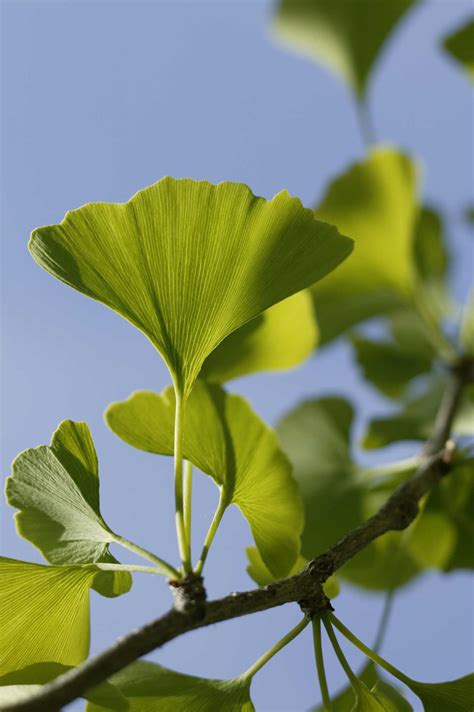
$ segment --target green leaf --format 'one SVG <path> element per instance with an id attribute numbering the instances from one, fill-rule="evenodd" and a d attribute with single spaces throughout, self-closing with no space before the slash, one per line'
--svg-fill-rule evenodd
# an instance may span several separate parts
<path id="1" fill-rule="evenodd" d="M 354 165 L 331 184 L 315 214 L 319 219 L 331 222 L 355 239 L 354 255 L 333 274 L 312 288 L 322 344 L 344 333 L 351 325 L 410 303 L 413 297 L 414 269 L 412 252 L 415 221 L 417 216 L 416 169 L 409 157 L 390 149 L 376 149 L 362 162 Z"/>
<path id="2" fill-rule="evenodd" d="M 339 398 L 330 397 L 305 402 L 292 411 L 279 422 L 277 429 L 283 447 L 294 467 L 294 475 L 299 485 L 305 506 L 305 525 L 302 537 L 302 556 L 311 559 L 335 543 L 345 534 L 360 523 L 363 517 L 362 504 L 363 491 L 354 478 L 355 466 L 352 461 L 349 444 L 350 430 L 353 419 L 353 410 L 349 403 Z"/>
<path id="3" fill-rule="evenodd" d="M 414 250 L 414 256 L 418 274 L 421 279 L 428 281 L 435 279 L 442 280 L 446 278 L 449 266 L 449 255 L 443 239 L 444 227 L 442 219 L 439 213 L 431 207 L 424 206 L 420 211 L 415 229 Z"/>
<path id="4" fill-rule="evenodd" d="M 304 290 L 275 305 L 227 337 L 207 358 L 200 373 L 200 378 L 212 382 L 222 383 L 240 376 L 263 370 L 281 370 L 296 366 L 309 357 L 316 347 L 318 334 L 311 296 L 308 290 Z"/>
<path id="5" fill-rule="evenodd" d="M 412 690 L 423 702 L 424 712 L 467 712 L 472 712 L 474 705 L 474 673 L 458 679 L 442 683 L 421 683 L 416 681 L 406 682 Z"/>
<path id="6" fill-rule="evenodd" d="M 247 572 L 252 579 L 260 586 L 265 586 L 277 580 L 268 569 L 263 561 L 257 547 L 247 547 L 246 551 L 249 563 L 247 567 Z M 338 579 L 334 576 L 330 576 L 323 585 L 323 589 L 326 596 L 330 599 L 337 597 L 340 591 L 340 585 Z M 307 559 L 299 555 L 292 569 L 288 572 L 288 576 L 293 576 L 305 568 L 308 563 Z"/>
<path id="7" fill-rule="evenodd" d="M 15 516 L 17 528 L 20 535 L 38 547 L 48 561 L 54 564 L 117 563 L 107 547 L 114 540 L 113 533 L 100 514 L 98 461 L 92 438 L 87 424 L 63 421 L 53 435 L 50 445 L 28 449 L 17 456 L 12 465 L 12 475 L 6 480 L 6 495 L 8 503 L 20 510 Z M 120 596 L 130 589 L 132 581 L 130 573 L 118 571 L 102 571 L 94 580 L 94 588 L 104 596 Z"/>
<path id="8" fill-rule="evenodd" d="M 41 690 L 41 686 L 72 669 L 72 667 L 58 663 L 47 662 L 30 665 L 25 668 L 8 673 L 0 677 L 0 704 L 12 704 L 21 700 L 25 700 L 34 695 Z M 83 694 L 82 697 L 98 704 L 102 704 L 107 708 L 122 711 L 128 710 L 128 703 L 121 693 L 109 683 L 105 682 Z"/>
<path id="9" fill-rule="evenodd" d="M 365 379 L 389 397 L 396 398 L 402 395 L 412 379 L 419 375 L 431 371 L 431 358 L 404 351 L 396 343 L 369 340 L 358 336 L 353 336 L 351 340 L 356 356 L 357 362 L 361 368 Z"/>
<path id="10" fill-rule="evenodd" d="M 263 423 L 243 398 L 226 393 L 221 387 L 198 381 L 188 400 L 183 450 L 185 458 L 210 477 L 222 488 L 227 505 L 236 504 L 250 525 L 255 542 L 266 565 L 276 577 L 281 578 L 291 570 L 299 552 L 300 535 L 303 525 L 303 513 L 297 486 L 291 475 L 291 466 L 279 446 L 274 432 Z M 126 442 L 137 448 L 162 455 L 173 455 L 175 400 L 173 389 L 169 387 L 160 395 L 147 391 L 135 392 L 128 400 L 112 404 L 107 410 L 105 416 L 109 427 Z"/>
<path id="11" fill-rule="evenodd" d="M 443 44 L 445 49 L 456 61 L 460 63 L 473 81 L 474 77 L 474 17 L 454 32 L 444 38 Z"/>
<path id="12" fill-rule="evenodd" d="M 442 380 L 433 378 L 422 393 L 404 403 L 400 410 L 396 411 L 389 417 L 372 419 L 364 436 L 362 443 L 364 448 L 369 449 L 381 448 L 398 441 L 425 441 L 431 434 L 444 390 L 444 384 Z M 459 435 L 470 435 L 472 431 L 472 425 L 474 398 L 474 389 L 471 385 L 466 390 L 460 409 L 453 425 L 453 432 Z"/>
<path id="13" fill-rule="evenodd" d="M 117 311 L 147 336 L 164 358 L 179 392 L 187 396 L 205 360 L 223 339 L 274 304 L 309 286 L 333 270 L 352 250 L 352 242 L 339 234 L 335 228 L 315 220 L 312 211 L 303 208 L 301 201 L 282 191 L 270 201 L 255 197 L 246 185 L 227 182 L 213 185 L 205 181 L 165 178 L 120 204 L 93 203 L 68 213 L 60 224 L 38 228 L 32 234 L 29 248 L 36 261 L 60 280 Z"/>
<path id="14" fill-rule="evenodd" d="M 398 712 L 398 709 L 395 703 L 394 703 L 379 690 L 375 689 L 370 690 L 362 681 L 358 683 L 356 695 L 356 701 L 350 712 Z"/>
<path id="15" fill-rule="evenodd" d="M 111 678 L 111 682 L 128 701 L 130 712 L 184 712 L 190 710 L 198 712 L 215 712 L 220 709 L 229 712 L 255 712 L 250 696 L 250 682 L 238 678 L 226 681 L 205 679 L 178 673 L 150 662 L 141 661 L 132 664 Z M 101 712 L 107 708 L 101 705 L 88 703 L 86 712 Z"/>
<path id="16" fill-rule="evenodd" d="M 77 665 L 87 657 L 89 649 L 89 590 L 101 574 L 100 565 L 74 566 L 44 566 L 0 557 L 0 571 L 2 584 L 0 588 L 0 618 L 2 622 L 2 633 L 0 637 L 0 675 L 19 670 L 37 663 L 57 663 L 70 666 Z"/>
<path id="17" fill-rule="evenodd" d="M 460 332 L 460 341 L 468 355 L 474 356 L 474 288 L 472 288 L 467 302 L 464 306 Z"/>
<path id="18" fill-rule="evenodd" d="M 342 0 L 281 0 L 279 4 L 274 22 L 275 29 L 279 37 L 293 48 L 316 59 L 342 78 L 359 98 L 364 95 L 371 73 L 385 42 L 406 11 L 414 4 L 414 0 L 390 0 L 390 2 L 373 2 L 373 0 L 360 0 L 353 2 Z"/>

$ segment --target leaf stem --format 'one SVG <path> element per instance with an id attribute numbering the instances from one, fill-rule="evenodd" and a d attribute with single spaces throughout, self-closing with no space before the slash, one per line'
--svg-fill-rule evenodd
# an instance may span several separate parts
<path id="1" fill-rule="evenodd" d="M 196 574 L 200 575 L 201 573 L 212 543 L 223 516 L 228 504 L 226 495 L 224 493 L 224 488 L 220 487 L 220 494 L 218 506 L 215 512 L 206 536 L 201 553 L 200 558 L 194 570 Z"/>
<path id="2" fill-rule="evenodd" d="M 258 671 L 273 657 L 284 647 L 300 634 L 309 623 L 309 620 L 305 617 L 302 621 L 263 655 L 246 671 L 238 678 L 242 680 L 251 680 Z"/>
<path id="3" fill-rule="evenodd" d="M 329 613 L 328 618 L 339 631 L 355 646 L 374 662 L 405 684 L 409 686 L 413 683 L 413 680 L 407 676 L 383 658 L 377 653 L 367 646 L 361 641 L 349 630 L 331 613 Z"/>
<path id="4" fill-rule="evenodd" d="M 313 635 L 314 648 L 317 671 L 318 677 L 322 698 L 324 708 L 326 712 L 331 712 L 332 708 L 325 672 L 321 636 L 321 620 L 319 616 L 315 616 L 312 621 Z"/>
<path id="5" fill-rule="evenodd" d="M 191 462 L 186 460 L 184 470 L 184 523 L 187 543 L 189 548 L 189 558 L 192 562 L 191 547 L 191 534 L 192 512 L 192 494 L 193 472 L 193 466 Z"/>
<path id="6" fill-rule="evenodd" d="M 160 570 L 162 575 L 168 576 L 174 579 L 180 579 L 181 576 L 178 570 L 162 559 L 145 549 L 137 545 L 123 537 L 113 533 L 113 541 L 137 555 L 142 557 L 156 564 Z"/>
<path id="7" fill-rule="evenodd" d="M 149 573 L 159 575 L 161 575 L 161 570 L 157 567 L 153 567 L 140 565 L 120 564 L 96 563 L 97 567 L 101 570 L 108 571 L 117 571 L 132 572 Z"/>
<path id="8" fill-rule="evenodd" d="M 185 574 L 191 573 L 192 569 L 190 551 L 190 544 L 187 539 L 184 515 L 183 492 L 183 450 L 184 430 L 185 408 L 185 400 L 180 391 L 176 389 L 175 425 L 174 432 L 174 469 L 175 491 L 175 508 L 176 526 L 178 545 L 183 568 Z"/>
<path id="9" fill-rule="evenodd" d="M 326 611 L 321 616 L 322 619 L 333 648 L 339 661 L 351 684 L 355 691 L 357 691 L 359 687 L 359 680 L 352 670 L 346 658 L 343 653 L 336 636 L 332 627 L 330 618 Z"/>

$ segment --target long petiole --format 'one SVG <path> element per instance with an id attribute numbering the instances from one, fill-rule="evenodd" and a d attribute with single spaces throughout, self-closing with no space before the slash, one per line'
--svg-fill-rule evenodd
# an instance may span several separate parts
<path id="1" fill-rule="evenodd" d="M 190 543 L 187 539 L 184 515 L 183 492 L 183 448 L 184 432 L 185 400 L 180 392 L 176 388 L 176 402 L 175 417 L 174 440 L 174 470 L 175 492 L 175 505 L 176 527 L 179 551 L 183 567 L 184 575 L 192 572 L 190 550 Z"/>
<path id="2" fill-rule="evenodd" d="M 413 681 L 407 676 L 384 659 L 361 641 L 350 631 L 330 612 L 329 618 L 335 627 L 355 646 L 374 662 L 398 679 L 405 684 L 410 685 Z"/>
<path id="3" fill-rule="evenodd" d="M 137 572 L 142 573 L 149 573 L 157 575 L 162 575 L 161 570 L 157 567 L 139 565 L 123 564 L 119 564 L 97 563 L 96 565 L 100 570 L 109 571 Z"/>
<path id="4" fill-rule="evenodd" d="M 322 613 L 322 619 L 332 645 L 338 659 L 352 686 L 356 694 L 360 684 L 359 680 L 352 670 L 346 658 L 343 653 L 333 629 L 329 617 L 327 613 Z"/>
<path id="5" fill-rule="evenodd" d="M 197 575 L 201 574 L 205 562 L 210 548 L 218 528 L 228 504 L 227 499 L 224 493 L 224 490 L 221 486 L 220 493 L 219 502 L 205 539 L 200 558 L 194 570 Z"/>
<path id="6" fill-rule="evenodd" d="M 154 563 L 157 569 L 159 569 L 162 575 L 168 576 L 173 579 L 180 579 L 181 575 L 178 570 L 162 559 L 147 550 L 116 534 L 113 534 L 113 541 L 137 555 L 142 557 Z"/>
<path id="7" fill-rule="evenodd" d="M 285 636 L 262 656 L 245 672 L 238 677 L 242 680 L 251 680 L 258 671 L 273 657 L 284 647 L 300 634 L 309 623 L 309 621 L 306 617 Z"/>
<path id="8" fill-rule="evenodd" d="M 191 462 L 186 460 L 184 468 L 184 500 L 183 504 L 184 514 L 184 523 L 187 543 L 189 548 L 189 555 L 190 561 L 192 561 L 191 546 L 191 534 L 192 512 L 192 492 L 193 470 L 193 466 Z"/>
<path id="9" fill-rule="evenodd" d="M 332 708 L 325 672 L 321 636 L 321 620 L 319 616 L 315 616 L 312 621 L 314 647 L 316 664 L 323 705 L 326 712 L 331 712 Z"/>

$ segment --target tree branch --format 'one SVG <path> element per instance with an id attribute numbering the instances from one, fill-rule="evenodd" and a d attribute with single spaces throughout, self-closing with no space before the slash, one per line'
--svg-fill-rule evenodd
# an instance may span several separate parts
<path id="1" fill-rule="evenodd" d="M 34 696 L 25 701 L 2 707 L 3 712 L 55 712 L 136 660 L 189 631 L 296 601 L 310 616 L 330 605 L 322 589 L 323 583 L 349 560 L 373 541 L 389 530 L 404 530 L 417 517 L 419 501 L 449 469 L 452 453 L 449 438 L 465 385 L 474 380 L 474 361 L 462 360 L 453 368 L 437 416 L 432 436 L 426 445 L 423 462 L 411 478 L 399 486 L 377 513 L 345 536 L 342 540 L 310 562 L 304 570 L 294 576 L 251 591 L 231 594 L 190 611 L 171 609 L 168 613 L 119 639 L 109 648 L 47 684 Z"/>

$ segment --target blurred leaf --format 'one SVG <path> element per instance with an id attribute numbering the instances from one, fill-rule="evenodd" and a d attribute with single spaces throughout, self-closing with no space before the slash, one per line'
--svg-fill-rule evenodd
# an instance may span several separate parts
<path id="1" fill-rule="evenodd" d="M 15 670 L 0 677 L 0 704 L 11 704 L 18 701 L 27 699 L 41 690 L 41 686 L 74 668 L 58 663 L 45 662 L 30 665 L 20 670 Z M 80 696 L 97 704 L 102 704 L 109 709 L 119 710 L 120 712 L 128 710 L 128 703 L 118 690 L 109 683 L 105 682 Z"/>
<path id="2" fill-rule="evenodd" d="M 20 510 L 15 516 L 18 533 L 37 547 L 52 564 L 117 563 L 108 548 L 113 539 L 113 534 L 100 514 L 98 461 L 92 438 L 87 424 L 63 421 L 52 436 L 51 445 L 28 449 L 19 454 L 12 464 L 12 475 L 6 480 L 6 497 L 9 504 Z M 128 572 L 104 571 L 94 578 L 93 587 L 104 596 L 120 596 L 131 588 L 132 580 Z"/>
<path id="3" fill-rule="evenodd" d="M 373 0 L 358 0 L 352 3 L 345 0 L 280 0 L 274 22 L 275 29 L 281 39 L 295 49 L 316 59 L 345 80 L 357 96 L 362 97 L 365 93 L 371 72 L 387 39 L 405 12 L 414 4 L 414 0 L 390 0 L 390 2 L 373 2 Z"/>
<path id="4" fill-rule="evenodd" d="M 352 250 L 352 242 L 339 234 L 334 227 L 316 221 L 311 211 L 303 208 L 300 200 L 282 191 L 270 201 L 255 197 L 246 185 L 226 182 L 216 186 L 205 181 L 165 178 L 121 204 L 93 203 L 68 213 L 60 224 L 42 227 L 32 232 L 30 251 L 37 262 L 57 278 L 118 312 L 146 335 L 165 359 L 176 387 L 187 396 L 205 360 L 224 338 L 274 304 L 309 286 L 335 268 Z"/>
<path id="5" fill-rule="evenodd" d="M 463 311 L 460 333 L 460 341 L 465 350 L 468 355 L 474 356 L 474 287 L 473 287 Z"/>
<path id="6" fill-rule="evenodd" d="M 431 371 L 431 358 L 407 352 L 394 343 L 372 341 L 355 335 L 351 340 L 355 351 L 357 361 L 363 372 L 365 379 L 389 397 L 396 398 L 402 395 L 412 379 L 419 375 Z"/>
<path id="7" fill-rule="evenodd" d="M 219 386 L 198 381 L 190 396 L 187 406 L 184 442 L 184 457 L 213 479 L 223 490 L 227 504 L 235 503 L 247 520 L 263 560 L 274 576 L 281 578 L 289 572 L 298 556 L 303 519 L 302 505 L 296 484 L 291 475 L 291 466 L 279 446 L 274 432 L 264 424 L 242 397 L 228 394 Z M 134 447 L 161 455 L 173 455 L 175 397 L 171 387 L 159 395 L 148 391 L 135 392 L 127 401 L 114 403 L 107 409 L 105 417 L 110 428 L 120 437 Z"/>
<path id="8" fill-rule="evenodd" d="M 89 649 L 89 591 L 97 577 L 102 575 L 100 565 L 74 566 L 44 566 L 0 557 L 0 572 L 2 584 L 0 588 L 0 618 L 2 622 L 2 633 L 0 637 L 0 675 L 19 670 L 37 663 L 77 665 L 87 657 Z"/>
<path id="9" fill-rule="evenodd" d="M 414 230 L 417 211 L 416 167 L 408 157 L 393 150 L 380 148 L 372 151 L 364 161 L 354 165 L 331 184 L 315 214 L 319 219 L 331 222 L 351 236 L 355 242 L 354 253 L 348 261 L 318 285 L 312 287 L 320 333 L 321 343 L 328 342 L 347 330 L 350 326 L 379 314 L 386 313 L 410 303 L 413 295 L 414 268 L 412 255 Z"/>
<path id="10" fill-rule="evenodd" d="M 116 686 L 129 703 L 129 712 L 187 712 L 191 710 L 198 712 L 216 712 L 221 709 L 230 712 L 254 712 L 254 707 L 250 698 L 250 682 L 237 679 L 229 680 L 210 680 L 178 673 L 147 661 L 139 661 L 129 666 L 111 678 L 111 683 Z M 101 712 L 107 708 L 102 705 L 89 703 L 86 708 L 87 712 Z"/>
<path id="11" fill-rule="evenodd" d="M 260 586 L 265 586 L 272 583 L 276 580 L 264 563 L 257 548 L 255 547 L 247 547 L 246 551 L 249 563 L 247 567 L 247 572 L 252 579 Z M 338 579 L 334 576 L 330 576 L 323 585 L 323 589 L 326 596 L 330 599 L 337 597 L 340 591 L 340 585 Z M 308 564 L 308 560 L 299 555 L 292 569 L 288 572 L 288 576 L 292 576 L 298 573 Z"/>
<path id="12" fill-rule="evenodd" d="M 443 44 L 445 49 L 456 61 L 462 64 L 471 79 L 474 79 L 474 19 L 471 19 L 454 32 L 444 38 Z"/>
<path id="13" fill-rule="evenodd" d="M 414 309 L 409 308 L 397 311 L 390 315 L 390 329 L 393 340 L 399 349 L 408 354 L 411 354 L 423 360 L 428 360 L 432 361 L 436 358 L 437 354 L 427 330 L 427 326 Z"/>
<path id="14" fill-rule="evenodd" d="M 443 238 L 444 227 L 440 215 L 433 208 L 427 207 L 423 207 L 420 211 L 416 225 L 414 245 L 414 253 L 417 270 L 419 277 L 426 281 L 434 279 L 444 280 L 447 274 L 449 263 L 449 256 Z"/>
<path id="15" fill-rule="evenodd" d="M 471 712 L 474 708 L 474 675 L 470 674 L 462 678 L 455 680 L 442 683 L 422 683 L 415 681 L 407 683 L 412 690 L 423 702 L 424 712 Z"/>
<path id="16" fill-rule="evenodd" d="M 249 373 L 266 370 L 280 370 L 296 366 L 310 356 L 316 346 L 318 334 L 311 296 L 308 290 L 304 290 L 275 305 L 227 337 L 207 358 L 200 373 L 200 377 L 207 381 L 221 383 Z"/>
<path id="17" fill-rule="evenodd" d="M 401 408 L 389 417 L 371 419 L 362 443 L 364 448 L 371 449 L 380 448 L 398 441 L 424 441 L 430 436 L 441 400 L 444 388 L 442 380 L 432 379 L 423 392 L 415 398 L 406 401 Z M 453 425 L 453 432 L 459 435 L 471 435 L 474 411 L 474 387 L 470 386 L 466 390 L 461 407 Z"/>

